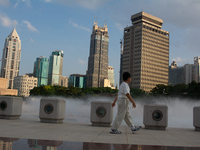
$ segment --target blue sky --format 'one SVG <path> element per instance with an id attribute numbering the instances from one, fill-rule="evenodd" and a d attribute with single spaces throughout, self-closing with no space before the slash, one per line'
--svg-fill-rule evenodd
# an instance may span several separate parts
<path id="1" fill-rule="evenodd" d="M 123 28 L 132 24 L 130 18 L 133 14 L 143 11 L 160 18 L 163 19 L 163 25 L 162 29 L 166 30 L 170 32 L 170 54 L 169 65 L 174 59 L 179 66 L 189 63 L 193 64 L 193 58 L 200 55 L 200 27 L 200 0 L 117 0 L 0 0 L 0 60 L 2 57 L 2 52 L 4 45 L 5 39 L 13 29 L 16 21 L 16 29 L 22 41 L 22 48 L 20 70 L 20 75 L 33 72 L 33 64 L 37 57 L 44 56 L 48 58 L 54 50 L 64 50 L 63 75 L 69 77 L 70 74 L 78 73 L 79 74 L 85 74 L 87 69 L 87 64 L 89 53 L 90 37 L 94 20 L 96 17 L 99 26 L 103 26 L 105 20 L 107 19 L 109 39 L 109 65 L 114 67 L 115 77 L 115 84 L 118 84 L 119 77 L 120 55 L 120 45 L 119 43 L 123 36 Z"/>

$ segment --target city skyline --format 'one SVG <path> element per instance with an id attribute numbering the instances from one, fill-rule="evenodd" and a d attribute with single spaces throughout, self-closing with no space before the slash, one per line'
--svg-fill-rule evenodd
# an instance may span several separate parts
<path id="1" fill-rule="evenodd" d="M 19 75 L 23 75 L 27 73 L 32 72 L 35 59 L 40 56 L 43 56 L 48 58 L 52 51 L 57 49 L 61 49 L 65 52 L 65 57 L 63 61 L 63 76 L 68 76 L 73 73 L 84 74 L 87 69 L 87 61 L 89 53 L 90 36 L 94 19 L 96 16 L 99 25 L 103 27 L 104 20 L 107 20 L 108 30 L 110 37 L 108 58 L 109 56 L 109 65 L 114 67 L 115 73 L 115 82 L 117 85 L 119 80 L 120 56 L 120 41 L 123 37 L 123 28 L 130 25 L 130 16 L 139 12 L 144 11 L 157 17 L 162 18 L 164 22 L 163 27 L 166 30 L 170 32 L 170 55 L 169 64 L 174 60 L 180 65 L 188 63 L 193 63 L 193 57 L 199 56 L 200 54 L 198 50 L 198 38 L 200 31 L 198 28 L 200 21 L 196 19 L 200 13 L 198 10 L 200 6 L 200 2 L 194 0 L 192 1 L 159 1 L 153 1 L 149 2 L 145 0 L 140 0 L 126 2 L 118 0 L 119 1 L 98 1 L 98 0 L 91 2 L 86 0 L 84 2 L 76 0 L 72 2 L 67 2 L 54 0 L 48 2 L 44 0 L 38 1 L 21 0 L 17 1 L 7 0 L 0 0 L 0 25 L 2 29 L 0 39 L 0 48 L 2 52 L 4 45 L 5 37 L 12 31 L 15 25 L 22 42 L 22 50 Z M 2 58 L 2 53 L 0 53 L 0 57 Z"/>

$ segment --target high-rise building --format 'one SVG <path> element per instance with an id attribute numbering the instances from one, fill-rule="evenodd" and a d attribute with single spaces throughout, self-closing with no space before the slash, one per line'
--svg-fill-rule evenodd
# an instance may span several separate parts
<path id="1" fill-rule="evenodd" d="M 31 90 L 35 87 L 37 87 L 37 78 L 32 76 L 32 77 L 27 76 L 29 75 L 24 75 L 22 76 L 18 76 L 14 78 L 14 89 L 17 89 L 18 91 L 18 96 L 22 96 L 27 97 L 30 95 L 30 90 Z"/>
<path id="2" fill-rule="evenodd" d="M 185 64 L 184 67 L 184 73 L 185 71 L 184 78 L 184 83 L 187 84 L 191 83 L 193 80 L 192 76 L 193 68 L 194 65 L 192 64 Z"/>
<path id="3" fill-rule="evenodd" d="M 71 74 L 69 78 L 69 84 L 68 82 L 69 88 L 71 86 L 75 87 L 84 88 L 86 87 L 86 75 L 76 74 Z"/>
<path id="4" fill-rule="evenodd" d="M 194 57 L 194 62 L 193 75 L 193 81 L 197 82 L 198 84 L 200 81 L 200 57 Z"/>
<path id="5" fill-rule="evenodd" d="M 61 86 L 68 87 L 68 83 L 69 79 L 70 78 L 62 76 L 61 79 Z"/>
<path id="6" fill-rule="evenodd" d="M 48 73 L 49 71 L 48 76 L 48 85 L 61 85 L 62 72 L 63 64 L 63 57 L 64 55 L 62 50 L 56 50 L 52 52 L 52 54 L 49 59 L 49 69 Z"/>
<path id="7" fill-rule="evenodd" d="M 169 66 L 169 83 L 170 85 L 183 84 L 188 84 L 192 82 L 193 80 L 193 75 L 194 65 L 192 64 L 186 64 L 183 66 L 178 67 L 176 62 L 174 60 L 171 64 L 171 66 Z"/>
<path id="8" fill-rule="evenodd" d="M 1 77 L 4 78 L 8 79 L 7 82 L 7 88 L 12 89 L 13 89 L 13 87 L 14 77 L 19 75 L 20 58 L 21 56 L 21 41 L 19 36 L 15 28 L 13 30 L 5 40 L 5 41 L 2 58 L 1 71 Z"/>
<path id="9" fill-rule="evenodd" d="M 114 83 L 115 85 L 114 72 L 114 68 L 112 66 L 108 66 L 108 80 L 110 81 L 110 85 L 111 87 L 115 87 L 115 86 Z"/>
<path id="10" fill-rule="evenodd" d="M 132 26 L 124 28 L 124 40 L 123 57 L 123 61 L 122 66 L 123 64 L 122 72 L 129 72 L 132 76 L 132 82 L 130 83 L 130 87 L 139 88 L 144 90 L 148 92 L 152 89 L 158 84 L 163 84 L 168 85 L 168 79 L 169 57 L 169 32 L 162 29 L 163 20 L 144 12 L 141 12 L 131 16 Z"/>
<path id="11" fill-rule="evenodd" d="M 103 87 L 104 85 L 104 79 L 108 79 L 108 52 L 109 38 L 107 25 L 104 24 L 104 27 L 102 27 L 98 26 L 96 22 L 94 22 L 93 30 L 91 35 L 90 46 L 90 52 L 88 60 L 88 62 L 87 79 L 87 87 Z"/>
<path id="12" fill-rule="evenodd" d="M 38 85 L 38 87 L 42 85 L 48 85 L 48 76 L 49 62 L 48 58 L 46 58 L 42 56 L 35 59 L 37 60 L 34 62 L 34 72 L 33 70 L 34 77 L 37 77 L 38 79 L 37 87 Z"/>
<path id="13" fill-rule="evenodd" d="M 184 66 L 178 67 L 176 62 L 174 60 L 171 64 L 171 66 L 169 66 L 169 83 L 170 85 L 183 84 L 184 82 Z"/>

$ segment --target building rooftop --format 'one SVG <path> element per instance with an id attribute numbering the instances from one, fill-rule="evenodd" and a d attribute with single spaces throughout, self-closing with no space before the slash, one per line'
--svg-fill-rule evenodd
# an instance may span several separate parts
<path id="1" fill-rule="evenodd" d="M 11 33 L 10 33 L 8 37 L 11 38 L 12 37 L 16 38 L 16 36 L 19 40 L 19 36 L 15 28 L 14 28 Z"/>
<path id="2" fill-rule="evenodd" d="M 159 28 L 161 28 L 163 23 L 163 20 L 159 18 L 149 14 L 142 11 L 142 12 L 135 14 L 131 16 L 132 24 L 141 23 L 139 22 L 144 22 Z"/>
<path id="3" fill-rule="evenodd" d="M 40 123 L 39 118 L 28 118 L 27 116 L 23 116 L 18 120 L 8 120 L 0 119 L 1 128 L 0 129 L 0 141 L 6 141 L 13 140 L 10 138 L 16 138 L 13 143 L 12 148 L 15 149 L 23 149 L 23 146 L 28 148 L 28 143 L 30 145 L 31 139 L 38 140 L 38 146 L 40 142 L 46 145 L 46 144 L 50 146 L 57 143 L 57 149 L 69 148 L 72 149 L 107 149 L 120 150 L 124 149 L 129 148 L 129 150 L 136 149 L 144 150 L 159 149 L 168 149 L 191 150 L 200 150 L 200 132 L 194 130 L 194 128 L 180 129 L 182 128 L 167 128 L 167 131 L 141 129 L 141 131 L 135 134 L 132 134 L 129 128 L 125 125 L 121 125 L 119 129 L 123 134 L 109 134 L 110 127 L 99 127 L 91 126 L 91 123 L 73 122 L 65 119 L 63 124 Z M 29 139 L 28 141 L 24 139 Z M 61 142 L 66 141 L 68 142 Z M 1 142 L 0 145 L 1 148 Z"/>

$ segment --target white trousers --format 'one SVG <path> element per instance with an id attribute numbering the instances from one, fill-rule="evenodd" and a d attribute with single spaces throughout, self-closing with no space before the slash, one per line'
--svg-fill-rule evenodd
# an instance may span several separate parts
<path id="1" fill-rule="evenodd" d="M 117 102 L 118 101 L 119 102 L 118 105 L 118 111 L 113 123 L 112 129 L 116 129 L 117 130 L 121 124 L 124 119 L 126 123 L 129 127 L 134 126 L 133 121 L 129 113 L 129 108 L 128 106 L 129 102 L 128 98 L 118 98 Z"/>

